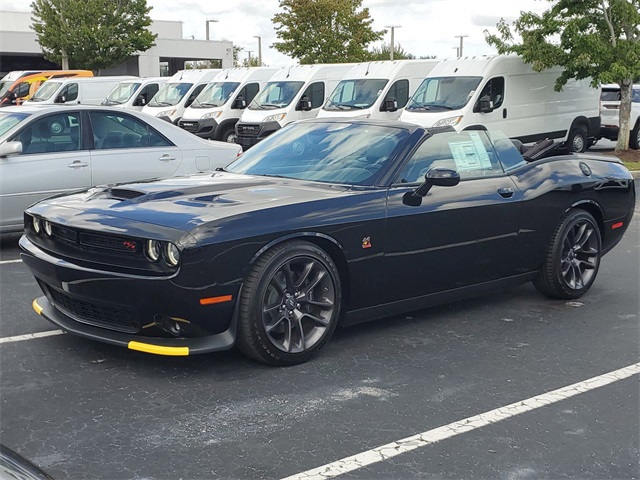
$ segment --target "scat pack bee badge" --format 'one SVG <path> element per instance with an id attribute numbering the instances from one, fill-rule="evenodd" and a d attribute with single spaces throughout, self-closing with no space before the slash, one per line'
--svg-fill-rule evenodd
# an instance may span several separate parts
<path id="1" fill-rule="evenodd" d="M 370 237 L 364 237 L 362 241 L 362 248 L 365 249 L 372 248 L 371 240 Z"/>

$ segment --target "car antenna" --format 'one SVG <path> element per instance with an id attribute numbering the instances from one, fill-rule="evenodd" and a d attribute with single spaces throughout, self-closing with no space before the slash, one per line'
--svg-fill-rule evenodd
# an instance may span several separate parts
<path id="1" fill-rule="evenodd" d="M 367 70 L 365 74 L 365 76 L 367 76 L 369 72 L 369 67 L 370 69 L 371 62 L 368 62 L 367 66 Z"/>
<path id="2" fill-rule="evenodd" d="M 288 70 L 286 78 L 289 78 L 290 75 L 291 65 Z"/>
<path id="3" fill-rule="evenodd" d="M 229 69 L 227 69 L 226 72 L 225 80 L 228 79 L 229 73 Z"/>

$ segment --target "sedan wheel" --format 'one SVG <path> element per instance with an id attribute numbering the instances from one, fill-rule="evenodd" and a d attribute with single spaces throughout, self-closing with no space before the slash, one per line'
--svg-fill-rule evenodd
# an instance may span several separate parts
<path id="1" fill-rule="evenodd" d="M 327 341 L 335 329 L 338 320 L 341 298 L 341 290 L 339 274 L 333 260 L 322 250 L 309 242 L 293 241 L 272 248 L 259 258 L 244 284 L 241 298 L 238 345 L 243 352 L 260 361 L 277 365 L 291 365 L 301 363 L 312 358 Z"/>
<path id="2" fill-rule="evenodd" d="M 592 216 L 587 212 L 579 210 L 572 210 L 561 221 L 554 234 L 549 246 L 545 263 L 533 283 L 541 293 L 553 298 L 568 299 L 578 298 L 588 290 L 596 278 L 601 258 L 601 237 L 598 225 Z"/>

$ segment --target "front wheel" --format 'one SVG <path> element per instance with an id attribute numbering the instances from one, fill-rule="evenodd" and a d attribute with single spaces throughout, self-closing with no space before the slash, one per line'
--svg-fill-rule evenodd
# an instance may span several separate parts
<path id="1" fill-rule="evenodd" d="M 578 125 L 572 129 L 570 133 L 566 143 L 568 147 L 571 152 L 580 153 L 584 152 L 587 148 L 588 136 L 588 132 L 586 128 L 582 125 Z"/>
<path id="2" fill-rule="evenodd" d="M 257 260 L 245 281 L 240 299 L 238 346 L 245 354 L 257 360 L 274 365 L 284 366 L 302 363 L 312 358 L 330 338 L 337 325 L 341 304 L 341 285 L 339 273 L 332 259 L 321 249 L 312 243 L 301 241 L 290 241 L 269 249 Z"/>
<path id="3" fill-rule="evenodd" d="M 236 143 L 236 134 L 235 129 L 234 127 L 230 127 L 225 130 L 221 137 L 221 141 L 229 143 Z"/>
<path id="4" fill-rule="evenodd" d="M 631 131 L 630 139 L 629 144 L 630 148 L 638 150 L 639 148 L 640 150 L 640 119 L 636 124 L 635 128 Z"/>
<path id="5" fill-rule="evenodd" d="M 571 210 L 562 219 L 552 236 L 544 263 L 534 282 L 535 287 L 543 294 L 552 298 L 565 299 L 574 299 L 583 295 L 592 285 L 596 277 L 599 267 L 601 255 L 601 237 L 598 225 L 592 215 L 585 211 L 579 210 Z"/>

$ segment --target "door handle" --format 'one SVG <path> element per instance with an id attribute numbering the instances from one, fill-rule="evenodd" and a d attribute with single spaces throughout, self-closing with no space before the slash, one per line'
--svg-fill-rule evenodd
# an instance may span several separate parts
<path id="1" fill-rule="evenodd" d="M 505 108 L 503 108 L 503 112 L 502 113 L 503 119 L 506 119 L 507 117 L 507 109 Z"/>
<path id="2" fill-rule="evenodd" d="M 504 198 L 511 198 L 514 194 L 514 189 L 506 187 L 503 187 L 498 189 L 498 193 Z"/>
<path id="3" fill-rule="evenodd" d="M 159 159 L 160 161 L 167 162 L 171 161 L 176 160 L 176 157 L 168 154 L 166 154 L 159 157 Z"/>
<path id="4" fill-rule="evenodd" d="M 71 168 L 77 169 L 87 167 L 89 164 L 86 162 L 82 162 L 78 160 L 69 164 L 68 167 Z"/>

